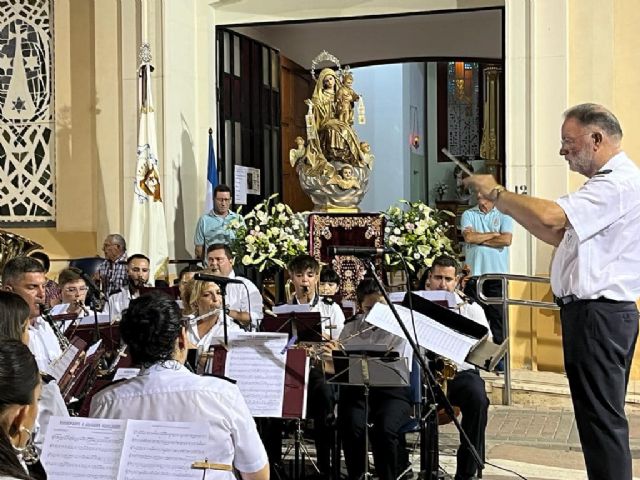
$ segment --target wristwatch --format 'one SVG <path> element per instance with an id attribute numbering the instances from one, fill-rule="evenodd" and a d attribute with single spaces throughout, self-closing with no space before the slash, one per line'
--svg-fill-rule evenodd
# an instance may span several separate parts
<path id="1" fill-rule="evenodd" d="M 496 185 L 490 192 L 489 198 L 494 202 L 496 202 L 502 192 L 506 191 L 505 187 L 501 185 Z"/>

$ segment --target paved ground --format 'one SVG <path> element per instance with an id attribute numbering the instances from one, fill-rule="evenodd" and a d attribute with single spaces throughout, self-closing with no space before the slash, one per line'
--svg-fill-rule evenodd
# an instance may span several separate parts
<path id="1" fill-rule="evenodd" d="M 533 408 L 492 406 L 490 410 L 486 441 L 487 447 L 486 460 L 490 463 L 517 472 L 525 478 L 532 480 L 580 480 L 586 478 L 580 445 L 572 410 L 568 408 L 538 407 Z M 450 424 L 440 428 L 441 465 L 448 473 L 455 472 L 455 451 L 458 436 L 454 426 Z M 633 411 L 628 413 L 630 424 L 630 439 L 632 452 L 634 459 L 634 474 L 640 479 L 640 413 Z M 488 465 L 482 477 L 489 480 L 502 480 L 521 477 Z"/>

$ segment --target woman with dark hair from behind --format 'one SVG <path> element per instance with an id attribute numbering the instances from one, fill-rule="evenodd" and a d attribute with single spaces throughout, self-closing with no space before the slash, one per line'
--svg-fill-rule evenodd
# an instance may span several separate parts
<path id="1" fill-rule="evenodd" d="M 138 376 L 112 385 L 97 393 L 91 401 L 90 416 L 96 418 L 131 419 L 164 421 L 207 422 L 209 426 L 209 437 L 214 443 L 216 449 L 208 458 L 216 458 L 216 463 L 231 464 L 239 471 L 243 480 L 268 480 L 269 467 L 265 450 L 256 429 L 255 423 L 238 387 L 233 383 L 220 378 L 195 375 L 184 367 L 189 343 L 179 307 L 176 302 L 161 294 L 150 293 L 132 300 L 122 317 L 120 324 L 121 337 L 128 347 L 134 364 L 142 367 Z M 218 478 L 235 479 L 233 472 L 220 472 Z"/>
<path id="2" fill-rule="evenodd" d="M 20 341 L 28 347 L 29 341 L 29 307 L 22 297 L 12 292 L 0 290 L 0 338 L 7 339 Z M 33 432 L 33 439 L 37 449 L 41 450 L 50 416 L 69 416 L 68 412 L 58 386 L 54 379 L 46 375 L 43 379 L 38 415 Z"/>
<path id="3" fill-rule="evenodd" d="M 0 480 L 19 479 L 31 479 L 22 458 L 22 454 L 28 446 L 38 410 L 38 401 L 41 385 L 40 376 L 36 362 L 28 347 L 18 340 L 2 338 L 0 342 Z"/>
<path id="4" fill-rule="evenodd" d="M 29 318 L 30 310 L 28 305 L 22 297 L 15 293 L 7 291 L 0 290 L 0 337 L 5 337 L 21 341 L 28 346 L 29 340 Z"/>

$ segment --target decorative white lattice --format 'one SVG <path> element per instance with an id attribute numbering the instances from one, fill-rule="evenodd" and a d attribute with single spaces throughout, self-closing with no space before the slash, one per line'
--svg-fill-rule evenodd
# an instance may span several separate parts
<path id="1" fill-rule="evenodd" d="M 38 222 L 55 220 L 54 170 L 53 165 L 53 82 L 51 10 L 52 0 L 0 0 L 0 222 Z"/>

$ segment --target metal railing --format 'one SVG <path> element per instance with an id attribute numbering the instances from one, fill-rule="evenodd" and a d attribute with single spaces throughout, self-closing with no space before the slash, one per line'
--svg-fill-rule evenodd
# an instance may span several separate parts
<path id="1" fill-rule="evenodd" d="M 509 306 L 515 305 L 554 310 L 559 310 L 559 307 L 553 302 L 549 302 L 508 298 L 508 293 L 509 281 L 550 284 L 550 279 L 547 277 L 542 277 L 521 275 L 503 274 L 485 274 L 478 277 L 476 289 L 477 298 L 484 303 L 491 304 L 502 305 L 504 338 L 509 339 L 510 332 L 509 315 Z M 510 342 L 504 358 L 504 378 L 503 405 L 511 405 L 511 399 Z M 484 282 L 489 280 L 497 280 L 501 281 L 501 297 L 486 297 L 483 293 Z"/>

